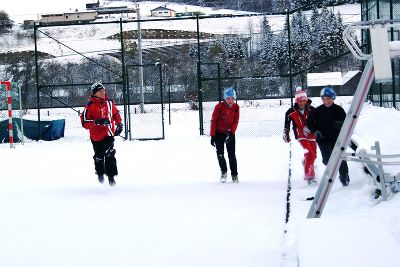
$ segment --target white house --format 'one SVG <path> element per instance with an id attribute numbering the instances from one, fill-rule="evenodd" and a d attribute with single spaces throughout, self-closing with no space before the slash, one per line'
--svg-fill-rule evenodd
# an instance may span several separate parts
<path id="1" fill-rule="evenodd" d="M 176 15 L 176 11 L 168 8 L 165 6 L 160 6 L 158 7 L 149 11 L 151 11 L 151 16 L 154 17 L 175 17 Z"/>
<path id="2" fill-rule="evenodd" d="M 87 21 L 93 21 L 97 16 L 97 11 L 79 11 L 81 12 L 76 11 L 78 12 L 57 13 L 42 14 L 41 17 L 40 22 L 45 23 L 52 23 L 69 22 L 74 21 L 72 22 Z"/>

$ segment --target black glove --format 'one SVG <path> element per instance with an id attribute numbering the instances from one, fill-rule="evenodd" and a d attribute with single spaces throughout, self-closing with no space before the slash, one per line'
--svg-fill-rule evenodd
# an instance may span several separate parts
<path id="1" fill-rule="evenodd" d="M 114 134 L 114 136 L 117 136 L 121 134 L 123 130 L 123 124 L 121 123 L 119 123 L 116 128 Z"/>
<path id="2" fill-rule="evenodd" d="M 225 143 L 229 144 L 227 143 L 229 143 L 233 140 L 233 136 L 234 136 L 232 132 L 230 131 L 226 134 Z"/>
<path id="3" fill-rule="evenodd" d="M 215 147 L 215 136 L 211 136 L 211 145 Z"/>
<path id="4" fill-rule="evenodd" d="M 110 122 L 108 118 L 102 118 L 100 119 L 96 119 L 95 122 L 96 125 L 101 125 L 106 126 L 110 125 Z"/>

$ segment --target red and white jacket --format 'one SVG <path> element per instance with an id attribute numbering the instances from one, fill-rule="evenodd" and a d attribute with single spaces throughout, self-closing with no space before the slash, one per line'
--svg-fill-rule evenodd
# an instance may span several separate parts
<path id="1" fill-rule="evenodd" d="M 304 140 L 315 141 L 315 137 L 311 132 L 307 137 L 305 136 L 303 130 L 305 126 L 306 128 L 306 122 L 307 118 L 310 113 L 314 108 L 311 104 L 311 100 L 308 100 L 308 102 L 304 110 L 304 111 L 303 115 L 298 108 L 297 102 L 296 104 L 295 102 L 294 106 L 288 109 L 285 115 L 285 130 L 289 130 L 290 128 L 290 123 L 292 122 L 295 139 L 300 140 Z"/>
<path id="2" fill-rule="evenodd" d="M 81 121 L 84 128 L 89 130 L 91 140 L 96 141 L 100 141 L 104 140 L 108 136 L 114 136 L 116 125 L 120 124 L 122 120 L 118 110 L 112 100 L 109 100 L 107 96 L 104 99 L 93 96 L 91 96 L 89 101 L 81 115 Z M 103 118 L 108 118 L 111 124 L 107 126 L 101 125 L 96 125 L 95 120 Z"/>
<path id="3" fill-rule="evenodd" d="M 234 135 L 238 126 L 240 109 L 238 104 L 234 103 L 230 106 L 225 102 L 219 102 L 215 107 L 212 116 L 210 131 L 210 136 L 215 136 L 217 131 L 219 133 L 226 134 L 230 130 Z"/>

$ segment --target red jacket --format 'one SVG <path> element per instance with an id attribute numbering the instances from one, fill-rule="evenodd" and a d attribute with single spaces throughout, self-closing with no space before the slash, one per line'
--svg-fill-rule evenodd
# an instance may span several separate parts
<path id="1" fill-rule="evenodd" d="M 215 107 L 212 116 L 210 131 L 210 136 L 215 136 L 216 132 L 220 133 L 225 134 L 230 130 L 234 135 L 238 126 L 239 118 L 239 104 L 234 103 L 230 108 L 226 102 L 219 102 Z"/>
<path id="2" fill-rule="evenodd" d="M 307 137 L 305 136 L 303 130 L 305 126 L 306 128 L 306 122 L 307 118 L 310 113 L 314 108 L 311 104 L 311 100 L 310 99 L 307 105 L 304 110 L 304 114 L 303 114 L 299 111 L 297 103 L 294 104 L 294 106 L 288 109 L 285 115 L 285 129 L 288 130 L 290 129 L 290 124 L 292 121 L 293 127 L 293 131 L 296 139 L 299 140 L 304 140 L 315 141 L 315 137 L 311 132 Z"/>
<path id="3" fill-rule="evenodd" d="M 121 123 L 121 118 L 118 110 L 112 100 L 109 100 L 107 96 L 103 99 L 93 96 L 91 96 L 89 101 L 81 115 L 81 121 L 84 128 L 89 130 L 90 138 L 94 141 L 100 141 L 104 140 L 108 136 L 114 136 L 116 125 Z M 108 118 L 111 124 L 107 126 L 101 125 L 96 125 L 95 120 L 103 118 Z"/>

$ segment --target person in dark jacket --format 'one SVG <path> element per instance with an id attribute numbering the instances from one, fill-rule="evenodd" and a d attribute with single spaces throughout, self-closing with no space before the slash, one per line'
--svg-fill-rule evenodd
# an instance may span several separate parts
<path id="1" fill-rule="evenodd" d="M 290 125 L 292 122 L 294 137 L 300 144 L 304 149 L 305 153 L 304 154 L 303 167 L 304 165 L 304 179 L 310 184 L 316 183 L 315 176 L 314 166 L 314 162 L 317 156 L 317 149 L 315 136 L 311 132 L 307 127 L 306 122 L 307 117 L 314 108 L 311 104 L 312 100 L 308 99 L 306 92 L 298 88 L 295 94 L 295 102 L 294 106 L 288 109 L 285 115 L 285 119 L 283 139 L 286 143 L 290 142 Z"/>
<path id="2" fill-rule="evenodd" d="M 92 94 L 89 101 L 81 115 L 81 122 L 83 127 L 89 130 L 91 140 L 95 154 L 93 156 L 95 168 L 100 183 L 104 183 L 104 175 L 105 173 L 108 177 L 110 187 L 115 185 L 115 181 L 114 176 L 118 175 L 117 165 L 115 155 L 116 151 L 114 148 L 114 136 L 121 134 L 123 127 L 121 118 L 118 110 L 112 100 L 109 100 L 105 92 L 105 87 L 100 83 L 95 83 L 91 86 Z"/>
<path id="3" fill-rule="evenodd" d="M 346 117 L 346 114 L 342 107 L 338 106 L 334 102 L 336 94 L 332 87 L 328 86 L 322 89 L 320 94 L 323 102 L 324 103 L 311 112 L 307 119 L 307 126 L 316 137 L 317 142 L 321 152 L 324 165 L 327 165 L 344 121 Z M 341 183 L 346 187 L 349 183 L 348 167 L 346 161 L 342 161 L 339 170 L 339 176 Z"/>
<path id="4" fill-rule="evenodd" d="M 225 184 L 227 176 L 227 166 L 224 154 L 224 145 L 227 149 L 232 180 L 235 184 L 239 182 L 238 178 L 237 163 L 235 151 L 235 135 L 239 120 L 239 105 L 235 103 L 236 93 L 232 87 L 229 87 L 224 90 L 224 97 L 225 101 L 218 103 L 215 107 L 212 116 L 210 132 L 211 140 L 211 145 L 216 147 L 218 161 L 221 171 L 221 175 L 220 182 Z"/>

